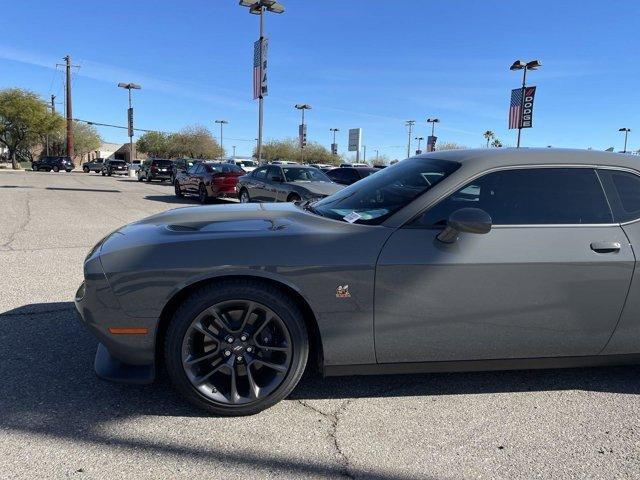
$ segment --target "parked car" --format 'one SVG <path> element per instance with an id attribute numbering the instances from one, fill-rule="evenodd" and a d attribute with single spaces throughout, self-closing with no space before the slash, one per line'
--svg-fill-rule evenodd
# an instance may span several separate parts
<path id="1" fill-rule="evenodd" d="M 103 162 L 102 170 L 101 172 L 102 176 L 109 175 L 107 176 L 118 175 L 128 175 L 129 167 L 127 163 L 123 160 L 108 159 Z"/>
<path id="2" fill-rule="evenodd" d="M 147 182 L 151 182 L 153 180 L 159 180 L 162 182 L 173 179 L 173 163 L 171 160 L 163 159 L 147 159 L 142 162 L 140 168 L 136 173 L 138 181 L 146 180 Z"/>
<path id="3" fill-rule="evenodd" d="M 175 183 L 175 180 L 178 173 L 185 172 L 192 166 L 196 163 L 203 161 L 201 160 L 186 158 L 180 158 L 172 160 L 172 173 L 171 180 L 172 184 Z"/>
<path id="4" fill-rule="evenodd" d="M 327 176 L 337 183 L 343 185 L 350 185 L 372 174 L 377 173 L 379 169 L 371 167 L 341 167 L 339 168 L 333 169 L 327 172 Z"/>
<path id="5" fill-rule="evenodd" d="M 299 163 L 294 161 L 287 161 L 281 160 L 277 160 L 275 161 L 269 162 L 270 164 L 275 165 L 299 165 Z"/>
<path id="6" fill-rule="evenodd" d="M 247 173 L 236 165 L 219 162 L 198 162 L 193 165 L 185 172 L 181 172 L 177 175 L 174 183 L 176 196 L 181 197 L 185 195 L 197 195 L 200 203 L 205 203 L 213 198 L 235 197 L 238 178 Z"/>
<path id="7" fill-rule="evenodd" d="M 237 188 L 241 203 L 258 202 L 290 202 L 313 201 L 318 200 L 337 191 L 344 187 L 333 182 L 323 173 L 314 167 L 298 165 L 269 165 L 260 167 L 239 179 Z"/>
<path id="8" fill-rule="evenodd" d="M 241 168 L 246 172 L 250 172 L 254 170 L 259 166 L 258 162 L 254 160 L 242 159 L 230 159 L 226 162 L 233 164 Z"/>
<path id="9" fill-rule="evenodd" d="M 75 167 L 75 165 L 70 157 L 62 156 L 46 156 L 41 159 L 33 161 L 32 164 L 32 170 L 37 171 L 42 171 L 40 170 L 59 172 L 61 169 L 67 172 L 71 172 Z"/>
<path id="10" fill-rule="evenodd" d="M 100 173 L 102 170 L 103 164 L 105 160 L 104 158 L 97 158 L 91 161 L 88 161 L 82 164 L 82 169 L 84 173 L 88 173 L 92 171 L 96 173 Z"/>
<path id="11" fill-rule="evenodd" d="M 130 163 L 129 164 L 129 168 L 130 172 L 131 170 L 136 172 L 140 169 L 142 161 L 140 160 L 134 160 Z"/>
<path id="12" fill-rule="evenodd" d="M 340 164 L 341 169 L 342 168 L 349 167 L 370 167 L 370 165 L 366 163 L 344 163 Z"/>
<path id="13" fill-rule="evenodd" d="M 97 243 L 84 261 L 85 279 L 76 295 L 75 304 L 86 325 L 100 340 L 95 362 L 96 374 L 107 379 L 136 383 L 154 381 L 160 360 L 176 388 L 194 404 L 219 415 L 251 415 L 287 397 L 298 383 L 307 364 L 319 364 L 324 375 L 403 373 L 618 365 L 640 361 L 640 341 L 640 168 L 634 156 L 592 151 L 543 148 L 438 151 L 407 159 L 313 204 L 241 205 L 173 209 L 126 226 Z"/>
<path id="14" fill-rule="evenodd" d="M 327 164 L 312 164 L 308 165 L 319 169 L 323 171 L 327 171 L 336 168 L 338 168 L 333 165 Z"/>

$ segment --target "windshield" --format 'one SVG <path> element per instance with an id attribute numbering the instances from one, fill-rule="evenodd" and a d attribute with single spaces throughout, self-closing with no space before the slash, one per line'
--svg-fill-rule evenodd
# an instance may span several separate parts
<path id="1" fill-rule="evenodd" d="M 324 173 L 319 170 L 315 168 L 291 168 L 283 167 L 282 169 L 284 173 L 286 183 L 287 182 L 308 182 L 312 181 L 331 182 L 331 181 Z"/>
<path id="2" fill-rule="evenodd" d="M 393 166 L 380 171 L 314 204 L 313 209 L 322 215 L 330 218 L 366 224 L 378 224 L 444 179 L 459 168 L 460 164 L 456 162 L 433 159 L 415 158 L 400 162 Z"/>
<path id="3" fill-rule="evenodd" d="M 257 162 L 251 161 L 237 161 L 236 164 L 237 166 L 242 167 L 255 167 L 257 166 Z"/>

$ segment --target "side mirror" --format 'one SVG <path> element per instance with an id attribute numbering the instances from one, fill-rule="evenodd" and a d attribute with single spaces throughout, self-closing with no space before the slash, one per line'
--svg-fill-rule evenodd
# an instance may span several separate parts
<path id="1" fill-rule="evenodd" d="M 463 208 L 453 212 L 448 219 L 446 228 L 437 236 L 438 240 L 444 243 L 450 244 L 455 242 L 461 232 L 480 234 L 486 234 L 491 230 L 492 224 L 492 219 L 490 215 L 482 209 L 476 208 Z"/>

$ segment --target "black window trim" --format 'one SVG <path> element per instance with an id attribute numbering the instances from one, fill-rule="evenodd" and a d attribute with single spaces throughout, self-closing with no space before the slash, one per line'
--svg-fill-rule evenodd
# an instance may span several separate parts
<path id="1" fill-rule="evenodd" d="M 632 174 L 640 178 L 640 172 L 631 168 L 627 167 L 599 165 L 595 167 L 598 174 L 598 170 L 611 170 L 623 172 Z M 616 222 L 616 226 L 617 225 L 623 226 L 638 222 L 640 221 L 640 217 L 634 219 L 623 222 Z M 609 199 L 609 193 L 607 187 L 603 184 L 601 178 L 600 180 L 603 188 L 607 197 L 607 200 L 611 203 Z M 615 213 L 610 204 L 610 206 L 614 220 L 615 220 Z"/>
<path id="2" fill-rule="evenodd" d="M 560 168 L 586 168 L 594 170 L 608 205 L 614 223 L 578 224 L 510 224 L 492 225 L 491 229 L 514 228 L 542 228 L 595 227 L 607 227 L 625 225 L 640 220 L 640 219 L 624 223 L 615 222 L 615 216 L 608 197 L 606 189 L 597 173 L 598 168 L 608 168 L 628 171 L 637 175 L 639 174 L 631 169 L 612 166 L 606 167 L 598 165 L 588 164 L 527 164 L 525 165 L 514 165 L 494 167 L 480 172 L 459 182 L 436 199 L 430 203 L 418 213 L 405 222 L 400 228 L 418 229 L 427 230 L 443 230 L 445 226 L 426 226 L 412 225 L 410 224 L 419 218 L 432 208 L 464 186 L 488 174 L 500 171 L 523 169 Z"/>

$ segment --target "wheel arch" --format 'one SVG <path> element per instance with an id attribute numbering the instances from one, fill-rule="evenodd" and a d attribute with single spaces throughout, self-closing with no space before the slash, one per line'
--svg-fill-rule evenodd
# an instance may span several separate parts
<path id="1" fill-rule="evenodd" d="M 321 337 L 315 313 L 308 302 L 300 292 L 292 286 L 275 279 L 258 275 L 246 274 L 230 274 L 217 276 L 199 280 L 185 286 L 173 294 L 163 308 L 159 318 L 155 341 L 155 352 L 156 364 L 160 366 L 164 361 L 163 355 L 164 349 L 162 348 L 169 323 L 179 305 L 192 293 L 203 286 L 214 284 L 229 280 L 245 279 L 271 286 L 277 288 L 292 298 L 302 313 L 309 337 L 309 358 L 306 369 L 315 372 L 322 371 L 324 357 Z"/>

